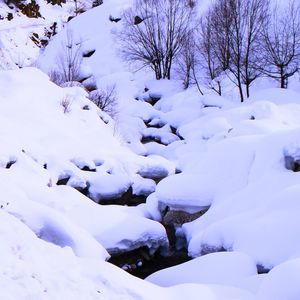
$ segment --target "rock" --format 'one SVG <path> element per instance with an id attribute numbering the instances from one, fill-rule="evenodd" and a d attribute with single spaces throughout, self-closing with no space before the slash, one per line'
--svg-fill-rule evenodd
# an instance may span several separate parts
<path id="1" fill-rule="evenodd" d="M 294 172 L 299 172 L 300 170 L 300 159 L 298 158 L 293 157 L 293 156 L 288 155 L 284 157 L 285 161 L 285 168 L 289 170 L 292 170 Z"/>
<path id="2" fill-rule="evenodd" d="M 12 165 L 13 165 L 18 161 L 15 159 L 11 159 L 13 160 L 8 161 L 5 167 L 6 169 L 10 169 Z"/>
<path id="3" fill-rule="evenodd" d="M 152 166 L 143 167 L 139 170 L 138 174 L 144 178 L 155 179 L 161 179 L 167 177 L 169 174 L 168 170 L 161 166 L 156 165 Z"/>
<path id="4" fill-rule="evenodd" d="M 122 19 L 118 17 L 117 18 L 112 16 L 111 14 L 109 17 L 109 19 L 112 23 L 113 22 L 117 23 Z"/>
<path id="5" fill-rule="evenodd" d="M 169 210 L 171 209 L 167 206 L 166 210 L 163 215 L 162 219 L 162 223 L 165 225 L 182 225 L 185 223 L 187 223 L 193 221 L 201 216 L 205 213 L 206 213 L 208 209 L 205 209 L 194 213 L 190 213 L 182 210 Z"/>
<path id="6" fill-rule="evenodd" d="M 36 2 L 35 0 L 31 0 L 31 2 L 25 5 L 23 4 L 22 4 L 18 7 L 22 10 L 20 11 L 29 18 L 37 18 L 42 17 L 39 10 L 40 8 L 40 7 Z"/>
<path id="7" fill-rule="evenodd" d="M 82 54 L 83 57 L 86 58 L 91 57 L 96 51 L 94 48 L 93 50 L 87 51 Z"/>
<path id="8" fill-rule="evenodd" d="M 66 176 L 66 177 L 59 178 L 56 184 L 57 185 L 67 185 L 68 182 L 70 178 L 70 176 Z"/>
<path id="9" fill-rule="evenodd" d="M 132 189 L 131 185 L 123 194 L 118 195 L 115 197 L 111 197 L 99 199 L 98 203 L 104 205 L 122 205 L 135 206 L 130 204 L 133 198 Z"/>
<path id="10" fill-rule="evenodd" d="M 161 98 L 162 97 L 161 94 L 152 92 L 150 92 L 149 95 L 149 100 L 147 102 L 151 103 L 150 104 L 154 106 Z"/>
<path id="11" fill-rule="evenodd" d="M 162 222 L 161 222 L 164 226 L 166 230 L 171 251 L 175 248 L 181 248 L 186 245 L 185 236 L 179 230 L 183 224 L 193 221 L 201 216 L 208 210 L 206 209 L 193 213 L 191 213 L 181 210 L 171 210 L 168 205 L 162 212 Z"/>
<path id="12" fill-rule="evenodd" d="M 136 16 L 134 18 L 134 25 L 137 25 L 143 22 L 145 20 L 141 18 L 142 17 Z"/>
<path id="13" fill-rule="evenodd" d="M 270 269 L 271 268 L 268 268 L 260 264 L 257 264 L 257 273 L 260 274 L 264 274 L 269 273 Z"/>
<path id="14" fill-rule="evenodd" d="M 208 254 L 218 252 L 223 252 L 228 251 L 225 248 L 221 247 L 217 247 L 209 245 L 202 245 L 201 250 L 200 256 L 202 256 Z"/>

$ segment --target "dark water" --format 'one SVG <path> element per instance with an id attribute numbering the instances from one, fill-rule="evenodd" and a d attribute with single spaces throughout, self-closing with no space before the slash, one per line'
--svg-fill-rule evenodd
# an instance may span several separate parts
<path id="1" fill-rule="evenodd" d="M 125 253 L 119 255 L 115 255 L 110 258 L 109 262 L 125 270 L 129 273 L 133 275 L 142 279 L 157 271 L 183 263 L 191 259 L 187 254 L 186 249 L 182 249 L 177 251 L 173 251 L 167 255 L 161 253 L 165 252 L 159 249 L 152 255 L 149 254 L 147 247 L 143 247 L 138 249 Z"/>

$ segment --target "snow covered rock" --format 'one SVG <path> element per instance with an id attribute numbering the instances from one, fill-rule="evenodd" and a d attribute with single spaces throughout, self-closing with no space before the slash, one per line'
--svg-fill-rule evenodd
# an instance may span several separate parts
<path id="1" fill-rule="evenodd" d="M 111 125 L 103 122 L 97 114 L 98 109 L 85 98 L 83 90 L 76 88 L 60 88 L 49 82 L 47 76 L 33 68 L 25 68 L 19 71 L 8 71 L 0 73 L 1 104 L 3 109 L 0 116 L 2 124 L 1 138 L 4 144 L 1 150 L 1 167 L 6 168 L 9 163 L 9 169 L 3 170 L 3 177 L 8 172 L 12 182 L 27 193 L 26 203 L 31 206 L 29 210 L 21 209 L 25 204 L 11 203 L 8 209 L 26 223 L 40 237 L 61 246 L 71 246 L 77 255 L 92 256 L 93 248 L 101 257 L 101 244 L 111 252 L 132 250 L 144 245 L 153 251 L 167 243 L 166 233 L 162 225 L 143 216 L 132 216 L 133 211 L 122 208 L 104 208 L 94 203 L 71 188 L 62 187 L 58 188 L 55 184 L 60 178 L 67 178 L 66 184 L 78 188 L 85 188 L 88 183 L 88 194 L 97 201 L 122 195 L 136 180 L 140 185 L 135 192 L 150 188 L 147 180 L 138 179 L 137 170 L 159 165 L 160 160 L 168 171 L 172 169 L 172 164 L 154 157 L 138 157 L 114 137 Z M 61 99 L 66 95 L 72 95 L 71 111 L 64 113 L 61 107 Z M 81 109 L 85 103 L 91 106 L 90 110 Z M 35 223 L 31 217 L 34 210 L 36 216 Z M 5 128 L 11 128 L 8 136 Z M 117 216 L 110 221 L 111 214 Z M 16 84 L 20 89 L 15 89 Z M 81 215 L 85 210 L 86 214 Z"/>
<path id="2" fill-rule="evenodd" d="M 284 263 L 279 265 L 272 270 L 270 272 L 264 279 L 257 293 L 256 298 L 259 300 L 279 300 L 283 299 L 294 300 L 298 299 L 300 294 L 299 281 L 300 271 L 299 258 L 291 259 Z"/>
<path id="3" fill-rule="evenodd" d="M 179 265 L 159 271 L 150 275 L 146 280 L 161 286 L 169 286 L 186 283 L 202 283 L 230 285 L 234 286 L 244 278 L 257 274 L 255 262 L 248 256 L 242 253 L 236 252 L 219 252 L 200 257 Z"/>

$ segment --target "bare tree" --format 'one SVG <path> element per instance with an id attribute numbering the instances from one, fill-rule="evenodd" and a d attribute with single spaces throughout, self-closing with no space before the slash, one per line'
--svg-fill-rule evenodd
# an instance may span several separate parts
<path id="1" fill-rule="evenodd" d="M 232 28 L 233 18 L 231 9 L 230 4 L 230 0 L 217 0 L 212 6 L 205 17 L 201 19 L 206 18 L 201 27 L 203 34 L 211 39 L 210 43 L 213 49 L 214 54 L 219 64 L 222 71 L 228 70 L 230 62 L 230 45 L 232 32 Z"/>
<path id="2" fill-rule="evenodd" d="M 223 41 L 224 36 L 219 41 L 219 43 L 216 42 L 218 37 L 216 36 L 222 37 L 217 27 L 214 27 L 216 19 L 217 18 L 213 19 L 214 15 L 214 11 L 209 10 L 207 14 L 201 18 L 200 22 L 199 31 L 199 41 L 197 46 L 200 57 L 200 62 L 201 68 L 204 74 L 203 78 L 205 85 L 216 92 L 220 95 L 222 94 L 222 88 L 220 78 L 221 73 L 226 70 L 229 64 L 229 59 L 227 63 L 228 58 L 223 55 L 219 50 L 226 52 L 221 46 Z"/>
<path id="3" fill-rule="evenodd" d="M 138 63 L 142 67 L 150 67 L 155 73 L 156 79 L 166 78 L 171 79 L 171 72 L 174 60 L 182 48 L 182 41 L 185 40 L 189 31 L 190 21 L 194 8 L 194 1 L 186 0 L 135 0 L 133 7 L 125 12 L 122 19 L 124 23 L 123 29 L 119 35 L 121 46 L 121 51 L 125 60 Z"/>
<path id="4" fill-rule="evenodd" d="M 279 80 L 281 88 L 287 88 L 288 84 L 288 78 L 294 75 L 299 70 L 300 58 L 300 11 L 299 2 L 297 5 L 295 1 L 290 1 L 285 9 L 279 9 L 277 3 L 268 19 L 268 24 L 264 27 L 263 34 L 264 59 L 265 65 L 263 72 L 270 77 Z"/>
<path id="5" fill-rule="evenodd" d="M 230 41 L 230 59 L 229 70 L 235 79 L 235 82 L 239 90 L 241 102 L 245 101 L 244 100 L 243 83 L 246 88 L 246 96 L 249 97 L 250 93 L 250 86 L 261 74 L 260 68 L 258 68 L 258 65 L 260 53 L 259 48 L 262 30 L 267 17 L 268 7 L 268 0 L 229 0 L 230 4 L 230 8 L 232 15 L 232 21 Z"/>
<path id="6" fill-rule="evenodd" d="M 261 49 L 260 47 L 262 30 L 267 18 L 269 5 L 267 0 L 216 0 L 206 15 L 202 19 L 200 29 L 200 47 L 199 51 L 202 57 L 202 64 L 210 86 L 214 90 L 220 95 L 222 92 L 220 77 L 225 72 L 238 88 L 240 97 L 242 103 L 244 100 L 244 85 L 246 89 L 246 97 L 250 96 L 250 87 L 254 80 L 258 78 L 261 74 L 260 61 Z"/>
<path id="7" fill-rule="evenodd" d="M 190 31 L 190 32 L 182 41 L 182 45 L 181 50 L 178 54 L 177 58 L 176 59 L 176 70 L 179 76 L 183 81 L 183 85 L 184 89 L 188 88 L 192 82 L 193 76 L 193 71 L 197 63 L 196 60 L 196 55 L 197 47 L 195 41 L 195 37 L 192 31 Z"/>

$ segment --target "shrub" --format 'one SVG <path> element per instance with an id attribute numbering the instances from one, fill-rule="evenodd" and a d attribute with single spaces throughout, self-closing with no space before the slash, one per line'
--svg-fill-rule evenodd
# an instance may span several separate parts
<path id="1" fill-rule="evenodd" d="M 61 101 L 61 106 L 63 107 L 63 111 L 65 114 L 70 112 L 71 110 L 72 97 L 69 95 L 67 95 L 63 97 Z"/>
<path id="2" fill-rule="evenodd" d="M 91 92 L 89 95 L 89 99 L 95 104 L 103 111 L 113 118 L 115 118 L 117 113 L 117 103 L 116 86 L 114 85 L 110 85 L 103 89 L 99 89 Z"/>
<path id="3" fill-rule="evenodd" d="M 58 85 L 60 85 L 66 82 L 76 81 L 80 81 L 80 71 L 82 60 L 81 42 L 75 43 L 73 35 L 71 31 L 67 31 L 66 40 L 62 43 L 61 52 L 58 53 L 56 63 L 56 69 L 53 69 L 49 74 L 50 80 Z"/>

